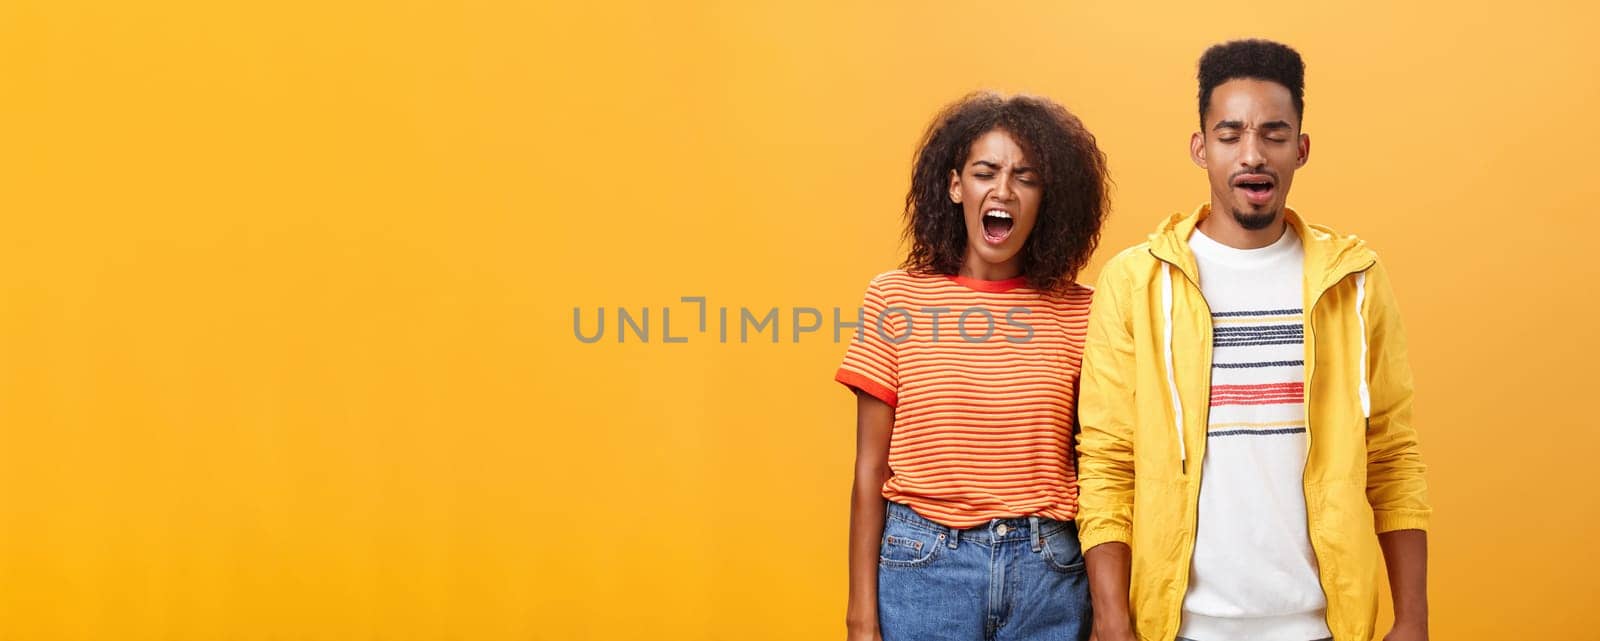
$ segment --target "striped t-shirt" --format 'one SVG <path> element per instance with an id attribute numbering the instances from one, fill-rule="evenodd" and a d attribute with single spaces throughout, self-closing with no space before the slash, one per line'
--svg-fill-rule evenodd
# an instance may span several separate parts
<path id="1" fill-rule="evenodd" d="M 963 529 L 997 518 L 1033 515 L 1072 521 L 1077 511 L 1077 483 L 1072 446 L 1076 392 L 1092 289 L 1075 283 L 1064 292 L 1047 295 L 1027 286 L 1024 278 L 987 282 L 958 276 L 915 274 L 896 269 L 871 280 L 863 301 L 857 334 L 835 376 L 837 381 L 880 399 L 896 409 L 888 459 L 892 475 L 882 488 L 885 499 L 907 505 L 929 520 Z"/>
<path id="2" fill-rule="evenodd" d="M 1178 636 L 1197 641 L 1225 641 L 1231 639 L 1274 639 L 1306 641 L 1331 637 L 1324 618 L 1326 604 L 1308 534 L 1303 479 L 1308 447 L 1304 390 L 1303 248 L 1291 227 L 1272 246 L 1245 250 L 1223 245 L 1196 229 L 1188 240 L 1199 268 L 1200 287 L 1212 314 L 1213 355 L 1207 438 L 1202 470 L 1196 537 L 1189 582 Z"/>

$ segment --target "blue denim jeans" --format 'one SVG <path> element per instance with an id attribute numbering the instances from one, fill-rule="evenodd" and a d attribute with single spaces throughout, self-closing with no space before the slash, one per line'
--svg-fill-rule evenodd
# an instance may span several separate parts
<path id="1" fill-rule="evenodd" d="M 878 571 L 879 624 L 884 641 L 1082 641 L 1088 638 L 1092 622 L 1086 571 L 1075 524 L 1039 517 L 1000 519 L 969 529 L 953 529 L 925 519 L 906 506 L 889 502 Z"/>

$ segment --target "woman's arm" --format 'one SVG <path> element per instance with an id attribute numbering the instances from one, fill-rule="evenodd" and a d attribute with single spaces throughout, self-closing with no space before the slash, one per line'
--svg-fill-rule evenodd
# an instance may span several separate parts
<path id="1" fill-rule="evenodd" d="M 895 409 L 876 397 L 858 391 L 856 462 L 851 500 L 849 539 L 849 599 L 847 613 L 847 630 L 850 641 L 875 641 L 880 639 L 877 602 L 877 573 L 879 552 L 884 525 L 886 505 L 882 495 L 882 487 L 889 477 L 888 454 Z"/>

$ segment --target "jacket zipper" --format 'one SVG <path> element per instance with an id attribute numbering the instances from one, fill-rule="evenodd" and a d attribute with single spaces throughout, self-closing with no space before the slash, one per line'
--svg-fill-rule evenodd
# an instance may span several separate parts
<path id="1" fill-rule="evenodd" d="M 1312 433 L 1310 422 L 1310 395 L 1312 376 L 1316 370 L 1314 366 L 1307 372 L 1306 381 L 1307 448 L 1306 461 L 1302 467 L 1302 501 L 1307 506 L 1306 519 L 1309 543 L 1319 564 L 1319 585 L 1320 589 L 1322 557 L 1310 532 L 1311 528 L 1309 502 L 1305 484 L 1306 473 L 1309 468 Z M 1368 270 L 1375 263 L 1369 263 L 1361 268 L 1345 273 L 1319 292 L 1310 309 L 1305 311 L 1307 335 L 1309 340 L 1305 350 L 1311 358 L 1307 362 L 1313 362 L 1315 345 L 1314 312 L 1327 292 L 1350 275 Z M 1201 298 L 1206 308 L 1208 322 L 1204 349 L 1207 356 L 1207 394 L 1209 399 L 1215 365 L 1209 361 L 1214 358 L 1212 345 L 1214 330 L 1214 320 L 1209 304 L 1202 294 Z M 1203 447 L 1202 452 L 1202 465 L 1197 474 L 1191 503 L 1195 506 L 1193 522 L 1186 546 L 1188 553 L 1187 565 L 1192 563 L 1193 550 L 1198 529 L 1198 495 L 1203 476 Z M 1197 289 L 1198 285 L 1181 268 L 1155 255 L 1152 250 L 1152 256 L 1184 275 L 1184 280 Z M 1210 404 L 1208 400 L 1204 407 L 1204 424 L 1209 425 Z M 1174 609 L 1181 625 L 1182 602 L 1180 597 L 1178 607 Z M 1187 589 L 1188 574 L 1186 571 L 1181 582 L 1185 594 Z M 1183 472 L 1186 476 L 1186 462 L 1182 462 Z M 1325 612 L 1324 623 L 1330 619 Z M 1329 595 L 1324 587 L 1325 600 Z"/>
<path id="2" fill-rule="evenodd" d="M 1311 404 L 1312 377 L 1316 371 L 1314 365 L 1305 372 L 1305 401 L 1307 436 L 1306 460 L 1302 468 L 1302 500 L 1306 507 L 1307 540 L 1313 551 L 1313 556 L 1318 560 L 1318 571 L 1319 587 L 1323 589 L 1328 607 L 1324 615 L 1324 624 L 1331 624 L 1332 599 L 1328 591 L 1321 586 L 1323 558 L 1316 546 L 1315 537 L 1311 535 L 1311 513 L 1305 479 L 1309 466 L 1312 443 L 1311 414 Z M 1358 269 L 1347 272 L 1319 292 L 1310 309 L 1305 310 L 1307 343 L 1304 347 L 1307 357 L 1306 364 L 1314 364 L 1316 342 L 1314 322 L 1315 318 L 1314 312 L 1328 291 L 1353 274 L 1364 272 L 1374 266 L 1375 260 Z"/>
<path id="3" fill-rule="evenodd" d="M 1192 565 L 1192 558 L 1198 531 L 1198 498 L 1203 480 L 1203 457 L 1209 445 L 1207 441 L 1201 449 L 1201 464 L 1197 471 L 1193 490 L 1190 495 L 1190 504 L 1194 506 L 1194 514 L 1186 544 L 1187 554 L 1177 606 L 1174 610 L 1176 620 L 1171 623 L 1175 636 L 1177 629 L 1181 628 L 1182 600 L 1186 594 L 1189 577 L 1188 567 Z M 1203 349 L 1206 359 L 1206 388 L 1207 400 L 1204 405 L 1203 418 L 1203 425 L 1209 426 L 1210 404 L 1209 400 L 1214 372 L 1213 360 L 1214 356 L 1214 318 L 1210 307 L 1202 292 L 1201 299 L 1205 307 L 1207 324 Z M 1152 250 L 1151 254 L 1160 262 L 1183 274 L 1183 280 L 1199 291 L 1199 285 L 1178 266 L 1156 256 Z M 1186 476 L 1186 462 L 1184 460 L 1182 473 Z M 1173 313 L 1173 319 L 1166 319 L 1170 324 L 1177 316 Z"/>

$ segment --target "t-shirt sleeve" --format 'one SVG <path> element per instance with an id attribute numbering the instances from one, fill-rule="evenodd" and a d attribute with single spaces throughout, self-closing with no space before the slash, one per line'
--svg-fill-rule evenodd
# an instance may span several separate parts
<path id="1" fill-rule="evenodd" d="M 898 356 L 896 342 L 889 340 L 901 336 L 905 319 L 902 315 L 894 313 L 884 314 L 890 307 L 883 289 L 883 277 L 879 276 L 869 283 L 860 308 L 859 324 L 834 379 L 847 387 L 869 394 L 892 407 L 897 406 L 898 390 Z"/>

